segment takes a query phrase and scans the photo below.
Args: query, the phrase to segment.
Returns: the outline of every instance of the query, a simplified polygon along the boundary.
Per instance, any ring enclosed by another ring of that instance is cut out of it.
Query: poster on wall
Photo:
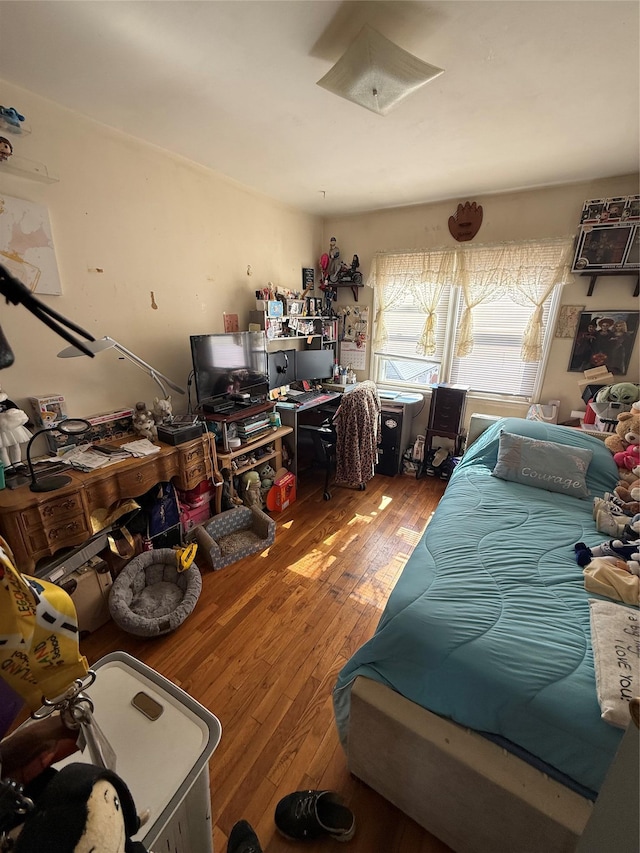
[[[580,372],[596,367],[606,367],[612,374],[626,375],[637,334],[640,312],[608,311],[582,312],[577,326],[568,371],[573,372]]]
[[[560,338],[573,338],[575,334],[581,315],[585,307],[584,305],[563,305],[560,309],[557,323],[555,331],[555,337]]]
[[[61,288],[47,208],[42,205],[0,194],[0,263],[34,294],[61,295]]]

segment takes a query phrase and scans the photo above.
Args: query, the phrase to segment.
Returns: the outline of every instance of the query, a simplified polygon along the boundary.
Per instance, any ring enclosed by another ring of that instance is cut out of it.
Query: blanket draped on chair
[[[337,439],[336,448],[336,481],[350,485],[362,485],[374,476],[377,459],[377,448],[380,437],[380,419],[381,405],[376,386],[371,380],[360,383],[352,392],[345,393],[333,420],[335,426]]]

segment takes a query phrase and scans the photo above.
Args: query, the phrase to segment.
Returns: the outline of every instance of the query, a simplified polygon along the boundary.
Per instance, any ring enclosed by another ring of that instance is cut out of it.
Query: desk
[[[220,512],[222,480],[218,472],[215,444],[212,434],[206,433],[201,437],[174,447],[159,443],[160,451],[150,457],[126,459],[88,473],[69,469],[71,483],[52,492],[39,493],[31,492],[28,485],[12,490],[0,490],[0,531],[12,549],[18,569],[27,573],[32,572],[40,559],[52,556],[61,549],[80,545],[92,536],[91,513],[98,508],[112,506],[118,499],[139,497],[159,482],[173,480],[178,488],[186,490],[193,488],[204,479],[211,478],[221,485],[215,489],[216,512]],[[115,443],[123,444],[132,441],[130,437]]]
[[[289,469],[298,478],[298,428],[300,424],[308,424],[319,425],[328,417],[332,417],[339,405],[343,394],[327,391],[321,399],[312,401],[303,405],[290,408],[276,405],[277,410],[280,414],[283,425],[289,427],[292,432],[292,457]]]

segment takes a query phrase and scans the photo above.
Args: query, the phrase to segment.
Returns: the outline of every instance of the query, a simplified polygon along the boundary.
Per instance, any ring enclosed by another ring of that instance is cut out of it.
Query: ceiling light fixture
[[[428,82],[443,74],[444,70],[421,60],[399,47],[370,26],[366,24],[356,38],[338,61],[317,84],[329,91],[381,115],[385,115],[406,97]]]

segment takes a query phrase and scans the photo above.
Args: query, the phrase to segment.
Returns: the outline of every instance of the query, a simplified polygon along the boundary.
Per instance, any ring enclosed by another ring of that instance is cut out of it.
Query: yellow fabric
[[[24,575],[16,569],[11,551],[5,540],[0,537],[0,675],[14,691],[21,696],[33,711],[41,707],[43,698],[50,700],[60,696],[79,678],[84,678],[89,670],[87,659],[79,654],[77,619],[75,608],[69,595],[55,584]]]
[[[640,578],[632,574],[625,569],[618,568],[610,558],[596,557],[584,568],[584,586],[587,591],[635,606],[640,605]]]
[[[91,521],[92,531],[94,534],[103,530],[125,515],[134,511],[140,509],[140,505],[133,499],[123,499],[112,506],[108,508],[99,508],[93,511],[91,515]]]

